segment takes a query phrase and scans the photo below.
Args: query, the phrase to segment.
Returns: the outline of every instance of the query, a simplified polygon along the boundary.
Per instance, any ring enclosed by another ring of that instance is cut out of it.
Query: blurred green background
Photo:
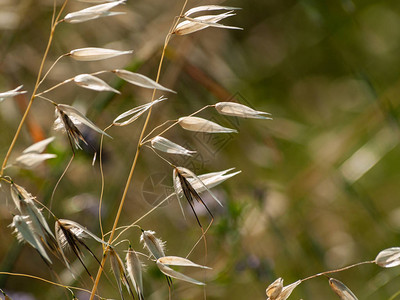
[[[188,271],[189,275],[207,281],[207,299],[264,299],[266,287],[278,277],[283,277],[287,284],[310,275],[361,261],[372,260],[383,249],[400,245],[399,97],[400,93],[400,1],[343,0],[329,1],[305,0],[233,0],[212,2],[189,1],[188,8],[211,3],[243,8],[221,23],[242,27],[243,31],[231,31],[213,28],[186,36],[173,36],[167,51],[160,83],[179,92],[155,108],[149,129],[167,120],[187,115],[208,104],[233,100],[272,114],[274,121],[252,120],[222,117],[210,108],[199,115],[240,131],[234,135],[198,135],[176,128],[164,136],[199,153],[194,158],[185,160],[166,155],[171,161],[191,169],[197,174],[234,168],[243,172],[213,190],[225,205],[221,209],[205,194],[205,198],[215,216],[215,221],[207,235],[207,252],[202,241],[190,257],[194,261],[214,268],[206,274]],[[64,57],[45,80],[43,89],[78,74],[125,67],[155,79],[163,42],[175,15],[179,13],[183,1],[132,1],[114,10],[125,11],[126,15],[95,20],[79,24],[59,24],[46,68],[61,54],[85,46],[135,50],[133,55],[99,62],[76,62]],[[22,85],[31,93],[49,34],[52,6],[51,0],[0,0],[0,92]],[[71,155],[66,137],[53,131],[54,111],[48,103],[36,100],[28,123],[18,141],[13,157],[36,140],[56,134],[57,138],[48,151],[59,155],[33,172],[9,168],[6,173],[46,204]],[[74,220],[100,235],[97,214],[101,184],[99,166],[91,167],[91,155],[80,151],[56,191],[52,210],[58,217]],[[119,113],[150,100],[151,92],[123,83],[107,73],[102,78],[122,91],[120,96],[85,90],[70,84],[49,93],[50,99],[78,107],[101,128],[107,127]],[[122,193],[144,118],[129,126],[110,130],[113,140],[105,138],[103,159],[105,176],[103,220],[106,232],[111,227]],[[127,225],[146,213],[166,194],[172,191],[172,169],[148,149],[143,148],[120,224]],[[167,255],[186,256],[202,233],[189,209],[184,220],[176,201],[171,201],[139,223],[143,228],[154,230],[167,244]],[[0,210],[0,270],[32,274],[55,280],[33,249],[18,244],[9,227],[14,209],[7,186],[3,186]],[[382,269],[373,265],[366,265],[332,276],[345,283],[360,299],[388,299],[400,290],[400,268]],[[1,276],[0,285],[15,299],[55,299],[71,297],[62,290],[31,279]],[[25,96],[0,103],[0,153],[3,158],[29,98]],[[295,289],[290,299],[338,299],[329,287],[327,278],[323,277],[305,282]],[[167,299],[168,291],[165,280],[150,261],[144,278],[146,299]],[[175,281],[172,299],[203,299],[203,288]],[[119,298],[114,281],[107,265],[108,278],[103,276],[99,291],[104,297]],[[138,229],[133,229],[122,238],[131,240],[134,248],[141,251]],[[87,275],[82,273],[77,282],[68,283],[90,289],[92,285]],[[84,3],[69,1],[67,13],[87,7]],[[87,255],[88,268],[95,274],[99,265]],[[196,207],[204,225],[210,219],[201,207]],[[67,278],[60,263],[53,266],[60,277]],[[89,242],[97,254],[101,255],[100,246]],[[100,136],[93,134],[90,138],[97,144]],[[123,256],[127,243],[118,246]],[[87,295],[77,293],[78,299],[86,299]]]

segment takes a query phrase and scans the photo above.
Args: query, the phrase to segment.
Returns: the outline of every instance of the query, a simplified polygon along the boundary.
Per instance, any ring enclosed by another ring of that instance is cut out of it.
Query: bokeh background
[[[233,0],[211,2],[189,1],[188,8],[209,3],[243,8],[222,23],[244,28],[239,31],[212,28],[187,36],[173,36],[166,53],[160,83],[179,92],[155,108],[149,129],[165,121],[187,115],[206,105],[222,101],[236,101],[273,114],[273,121],[252,120],[222,117],[210,108],[199,115],[238,130],[236,135],[199,135],[176,128],[164,136],[199,152],[192,159],[166,158],[199,174],[233,168],[242,172],[213,190],[224,204],[223,208],[215,205],[209,195],[203,195],[216,219],[207,235],[207,251],[201,241],[189,259],[213,267],[206,274],[189,270],[187,274],[207,282],[207,299],[264,299],[266,287],[278,277],[283,277],[286,284],[317,273],[372,259],[383,249],[400,245],[399,99],[400,93],[400,1],[341,0],[331,1],[303,0]],[[68,58],[61,59],[42,86],[42,90],[77,74],[124,67],[155,78],[163,42],[175,15],[179,13],[183,1],[130,1],[114,10],[125,11],[126,15],[95,20],[79,24],[59,24],[46,66],[50,66],[57,57],[73,49],[92,46],[134,51],[133,55],[97,62],[75,62]],[[0,90],[5,91],[22,84],[31,93],[48,37],[53,3],[47,0],[0,0]],[[8,168],[6,173],[48,206],[56,183],[72,154],[65,136],[52,130],[54,119],[53,106],[38,99],[13,154],[13,158],[34,141],[53,135],[57,138],[47,151],[59,156],[33,171]],[[100,235],[97,215],[101,184],[99,166],[91,167],[92,153],[80,151],[55,192],[52,210],[58,217],[74,220]],[[122,95],[98,93],[69,84],[48,94],[49,99],[78,107],[102,129],[110,124],[115,117],[126,110],[149,101],[151,92],[121,82],[109,73],[101,77],[121,91]],[[104,139],[103,162],[105,178],[103,224],[106,232],[111,228],[143,123],[144,117],[128,127],[110,129],[113,139]],[[145,147],[141,154],[120,223],[125,226],[138,219],[172,191],[172,169]],[[15,211],[7,185],[2,185],[0,212],[0,271],[31,274],[56,280],[32,248],[18,243],[8,226]],[[154,230],[167,244],[167,255],[186,256],[202,233],[189,209],[185,221],[175,200],[162,206],[139,223],[142,228]],[[332,276],[345,283],[360,299],[388,299],[400,290],[400,268],[382,269],[374,265],[366,265]],[[52,299],[71,298],[63,290],[32,279],[0,275],[0,286],[15,299]],[[29,94],[0,102],[0,154],[4,156],[29,98]],[[293,299],[338,299],[329,287],[327,278],[323,277],[302,283],[292,294]],[[144,278],[146,299],[166,299],[169,293],[165,280],[149,260]],[[172,299],[203,299],[204,289],[175,280]],[[60,263],[55,263],[54,270],[66,283],[90,289],[92,284],[84,272],[74,282]],[[99,290],[105,298],[119,298],[116,286],[108,265]],[[120,239],[130,239],[135,249],[141,251],[140,230],[132,229]],[[78,11],[88,5],[70,0],[66,12]],[[95,274],[99,265],[87,254],[87,266]],[[196,207],[204,225],[211,220],[202,207]],[[100,137],[90,132],[85,132],[93,144],[98,145]],[[100,245],[87,241],[100,258]],[[128,244],[124,242],[117,248],[122,256]],[[86,293],[76,293],[78,299],[87,299]]]

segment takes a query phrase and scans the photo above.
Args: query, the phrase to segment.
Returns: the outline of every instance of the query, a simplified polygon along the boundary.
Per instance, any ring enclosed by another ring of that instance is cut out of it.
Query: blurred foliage
[[[165,136],[189,148],[198,150],[199,155],[186,161],[171,157],[176,164],[182,164],[199,174],[235,167],[243,172],[213,190],[224,203],[223,209],[208,202],[216,220],[207,235],[207,252],[202,241],[190,257],[193,261],[211,266],[214,270],[207,272],[207,299],[265,299],[265,288],[278,277],[283,277],[286,284],[319,272],[374,258],[381,249],[400,245],[399,99],[400,93],[400,1],[344,0],[328,1],[306,0],[232,0],[213,3],[241,7],[236,16],[226,20],[225,24],[243,27],[243,31],[209,29],[187,36],[172,38],[161,76],[162,84],[179,92],[155,108],[150,128],[166,120],[187,115],[207,104],[233,100],[273,114],[273,122],[220,117],[212,110],[203,111],[200,116],[240,130],[238,135],[213,136],[188,133],[178,127]],[[73,62],[67,58],[61,59],[44,84],[49,87],[76,74],[114,68],[128,68],[154,78],[157,70],[162,44],[174,17],[184,1],[129,1],[122,9],[126,15],[78,24],[61,24],[57,30],[47,67],[60,55],[76,48],[92,46],[135,50],[134,55],[100,62]],[[49,34],[52,0],[0,0],[0,90],[5,91],[21,84],[31,92]],[[80,151],[56,191],[52,209],[57,216],[77,221],[100,235],[97,217],[101,180],[99,166],[90,167],[91,155]],[[113,140],[105,138],[103,157],[105,180],[103,220],[106,231],[111,228],[134,153],[140,129],[144,120],[140,120],[128,127],[110,129]],[[122,90],[122,96],[97,93],[68,84],[48,95],[55,101],[81,107],[99,127],[104,128],[121,112],[150,100],[151,92],[128,85],[106,74],[103,79]],[[143,149],[120,223],[125,226],[143,215],[154,205],[144,191],[153,185],[156,200],[172,188],[172,169],[147,149]],[[155,230],[158,236],[167,241],[167,254],[185,256],[202,234],[189,209],[184,220],[176,202],[172,200],[139,223],[143,228]],[[8,225],[15,211],[6,190],[1,194],[0,219],[0,270],[32,274],[56,280],[29,246],[19,246]],[[48,205],[52,192],[71,155],[66,138],[56,133],[57,138],[48,151],[59,156],[34,172],[9,168],[6,173]],[[382,269],[371,264],[333,275],[345,284],[361,299],[387,299],[399,290],[399,269]],[[36,140],[55,134],[51,128],[54,118],[53,108],[38,99],[12,157]],[[20,300],[22,292],[38,299],[57,299],[67,295],[60,289],[29,279],[1,276],[0,286]],[[0,152],[4,157],[28,99],[22,96],[0,103]],[[292,299],[337,299],[330,289],[326,278],[318,278],[301,284],[293,293]],[[144,278],[146,299],[166,299],[168,291],[164,277],[150,264]],[[203,288],[175,281],[173,299],[203,299]],[[100,293],[107,297],[117,297],[114,281],[110,276],[101,280]],[[134,248],[140,251],[139,230],[133,229],[122,237],[131,239]],[[67,11],[83,9],[85,4],[70,0]],[[76,284],[91,289],[90,279],[83,274]],[[99,266],[88,257],[90,268],[94,274]],[[190,7],[211,3],[203,1],[189,1]],[[204,225],[210,219],[198,207]],[[57,263],[54,269],[62,277],[62,266]],[[85,299],[85,294],[77,294],[78,299]],[[90,138],[99,143],[97,135]],[[126,245],[120,244],[121,254]]]

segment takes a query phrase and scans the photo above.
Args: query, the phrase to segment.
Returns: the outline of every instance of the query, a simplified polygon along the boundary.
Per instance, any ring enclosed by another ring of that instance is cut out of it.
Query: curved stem
[[[366,264],[371,264],[375,263],[375,260],[371,260],[373,261],[366,261],[357,263],[341,268],[333,270],[323,272],[319,273],[313,275],[300,280],[302,282],[318,277],[323,276],[330,274],[341,272],[358,266]]]
[[[58,20],[62,13],[68,1],[69,0],[65,0],[56,18],[52,23],[51,30],[49,38],[44,55],[43,56],[39,69],[34,89],[27,107],[17,129],[17,130],[11,143],[4,159],[0,171],[0,176],[4,174],[4,170],[10,157],[12,151],[20,134],[23,125],[28,115],[33,103],[36,96],[36,93],[40,83],[40,79],[42,75],[44,64],[47,58],[53,39],[55,30],[58,23]]]

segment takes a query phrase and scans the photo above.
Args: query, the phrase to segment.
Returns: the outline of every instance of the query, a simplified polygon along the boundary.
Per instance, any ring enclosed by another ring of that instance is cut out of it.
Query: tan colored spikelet
[[[167,265],[182,266],[189,267],[187,266],[205,269],[211,269],[208,267],[193,263],[193,262],[185,258],[174,256],[165,256],[167,257],[162,257],[158,259],[157,260],[157,265],[161,272],[170,277],[198,285],[205,285],[204,283],[194,279],[174,270]]]
[[[24,85],[21,85],[16,88],[12,90],[0,93],[0,102],[7,98],[11,98],[18,95],[26,93],[28,91],[25,91],[21,90],[23,86]]]
[[[97,91],[109,91],[119,94],[121,93],[117,90],[108,85],[107,83],[102,80],[101,79],[89,74],[81,74],[74,77],[74,81],[77,85],[82,87],[85,88]]]
[[[139,300],[144,300],[143,287],[142,268],[142,264],[136,252],[132,248],[130,244],[127,252],[126,259],[126,267],[128,275],[134,287],[139,298]]]
[[[218,124],[208,120],[202,118],[190,116],[191,117],[183,117],[179,118],[178,122],[181,127],[186,130],[198,132],[215,133],[237,133],[237,130],[229,128],[224,127]]]
[[[220,102],[215,105],[216,110],[223,115],[234,116],[244,118],[268,119],[273,119],[265,115],[270,115],[270,113],[259,111],[257,111],[245,105],[233,102]]]
[[[241,30],[242,28],[232,26],[228,26],[220,24],[218,22],[228,17],[236,15],[231,11],[216,15],[208,15],[192,18],[185,16],[186,20],[179,23],[173,33],[180,35],[184,35],[196,32],[205,29],[209,27],[215,27],[227,29],[237,29]]]
[[[266,292],[267,297],[271,300],[275,300],[281,294],[283,287],[283,280],[282,278],[278,278],[271,284],[267,287]]]
[[[301,282],[300,280],[297,281],[289,285],[284,287],[279,295],[276,299],[277,300],[286,300],[290,296],[293,291]]]
[[[89,7],[76,12],[73,12],[66,15],[64,19],[65,22],[74,24],[75,23],[79,23],[103,17],[113,16],[123,14],[125,13],[120,12],[110,12],[109,10],[116,6],[126,2],[126,0],[122,0],[118,1],[114,1],[109,3],[101,4]]]
[[[166,153],[184,155],[188,156],[192,156],[192,154],[196,153],[196,151],[192,151],[185,148],[165,138],[160,136],[157,136],[151,139],[151,146],[155,149],[162,151]]]
[[[400,247],[393,247],[381,251],[377,256],[375,259],[375,263],[380,266],[386,268],[395,267],[399,265],[400,265]]]
[[[146,231],[142,230],[142,234],[140,238],[140,241],[144,243],[144,246],[155,259],[166,256],[165,255],[164,250],[165,246],[165,242],[162,241],[154,236],[155,232],[150,230],[146,230]]]
[[[152,89],[156,89],[168,92],[175,93],[177,93],[176,92],[161,85],[160,84],[144,75],[137,73],[132,72],[125,70],[119,69],[118,69],[111,71],[114,73],[119,77],[124,80],[134,85],[136,85],[145,88]]]
[[[22,154],[17,157],[14,164],[22,168],[29,169],[33,169],[41,163],[46,160],[57,157],[55,154],[47,154],[49,153],[42,154],[42,153],[50,142],[51,143],[54,139],[54,137],[50,137],[50,138],[40,141],[30,146],[23,151]]]
[[[126,272],[124,265],[121,259],[118,254],[113,248],[109,248],[110,256],[109,254],[111,265],[111,267],[115,278],[117,282],[118,289],[122,299],[124,299],[122,289],[122,284],[125,286],[130,294],[133,295],[128,281],[127,279]]]
[[[132,50],[124,51],[102,48],[90,47],[86,47],[88,48],[83,48],[75,49],[69,52],[67,55],[78,61],[94,61],[112,58],[115,57],[122,55],[130,54],[133,52]]]
[[[129,110],[121,114],[116,118],[114,119],[113,124],[113,125],[118,126],[125,126],[130,124],[136,120],[151,107],[156,104],[167,99],[168,98],[162,97],[159,98],[149,103],[142,105],[139,106]],[[120,121],[125,118],[129,117],[129,119],[125,121],[121,122]]]
[[[195,13],[203,12],[205,11],[224,10],[238,10],[241,8],[233,7],[224,6],[214,5],[204,5],[206,6],[201,6],[195,7],[191,9],[184,13],[184,16],[187,17]]]
[[[44,260],[51,264],[52,264],[52,262],[45,250],[42,244],[32,229],[30,225],[30,221],[28,221],[28,217],[24,217],[18,215],[14,216],[13,221],[9,226],[15,228],[14,232],[17,233],[17,236],[20,241],[24,241],[29,243],[31,246],[37,250]]]
[[[333,278],[330,278],[329,280],[329,284],[332,290],[338,295],[341,300],[358,300],[357,298],[349,288],[341,282],[340,281]]]

